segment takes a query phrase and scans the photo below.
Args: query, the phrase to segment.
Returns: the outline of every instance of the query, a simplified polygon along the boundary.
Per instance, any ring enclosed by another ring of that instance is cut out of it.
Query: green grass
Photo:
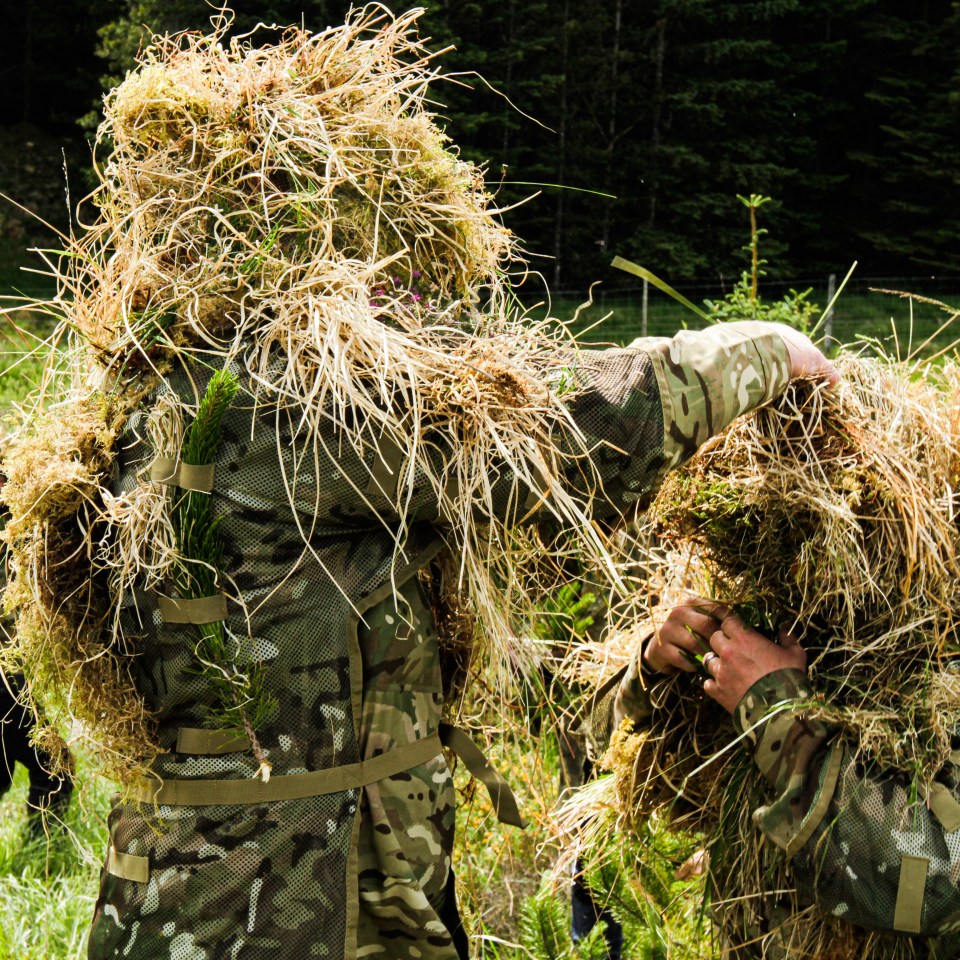
[[[29,271],[46,269],[38,255],[27,252],[15,241],[0,236],[0,310],[5,311],[0,318],[0,413],[9,409],[10,405],[23,399],[38,383],[48,350],[43,342],[55,326],[53,318],[38,310],[22,309],[23,300],[41,300],[54,296],[55,286],[51,279]]]
[[[461,910],[479,960],[606,960],[599,927],[586,941],[574,945],[570,933],[569,880],[553,884],[548,880],[560,849],[550,818],[559,793],[559,749],[551,726],[545,721],[541,737],[528,733],[522,710],[515,710],[509,719],[510,733],[495,738],[485,753],[514,789],[528,825],[524,831],[497,823],[484,789],[471,781],[460,764],[455,776],[459,797],[454,864]],[[599,902],[603,902],[624,926],[624,960],[710,960],[718,956],[702,906],[704,880],[676,881],[673,873],[698,846],[696,839],[660,828],[645,829],[641,836],[619,835],[614,843],[605,843],[604,861],[584,857],[588,878]]]
[[[99,877],[99,865],[105,853],[107,840],[106,817],[111,786],[101,782],[90,782],[78,790],[64,818],[65,831],[52,826],[49,838],[30,839],[26,830],[26,800],[28,781],[25,769],[18,765],[13,785],[0,803],[0,960],[80,960],[85,957],[87,932],[92,918]],[[86,766],[80,763],[81,774]]]
[[[8,410],[13,404],[21,401],[38,386],[49,351],[46,341],[53,323],[46,318],[24,312],[19,312],[14,315],[0,318],[0,413]]]

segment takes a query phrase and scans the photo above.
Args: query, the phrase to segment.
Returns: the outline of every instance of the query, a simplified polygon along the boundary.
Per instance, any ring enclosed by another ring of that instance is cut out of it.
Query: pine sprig
[[[182,451],[182,462],[192,465],[201,465],[211,462],[219,449],[223,417],[239,391],[239,380],[235,374],[227,370],[214,373],[199,404],[197,414],[186,435]]]
[[[241,663],[242,644],[227,630],[224,621],[199,625],[200,639],[196,652],[202,674],[208,681],[217,702],[210,710],[210,718],[225,729],[232,729],[246,736],[260,765],[258,772],[266,782],[271,769],[254,732],[276,709],[276,700],[265,690],[263,665],[251,661],[252,650],[246,651],[245,662]],[[208,494],[186,490],[173,507],[173,517],[180,562],[175,566],[174,581],[182,599],[196,599],[214,595],[218,590],[224,551],[219,533],[221,518],[213,515],[211,499]],[[186,434],[181,453],[182,463],[199,466],[214,462],[221,441],[223,417],[239,390],[239,381],[235,374],[225,370],[213,375],[201,400],[195,417]]]
[[[187,491],[176,502],[173,513],[178,549],[182,562],[174,579],[183,599],[195,599],[214,594],[222,561],[222,546],[219,535],[219,519],[213,517],[211,498],[207,494]],[[225,370],[216,372],[209,382],[194,419],[186,434],[181,452],[181,461],[194,467],[214,462],[220,441],[223,416],[237,394],[239,382],[235,374]]]

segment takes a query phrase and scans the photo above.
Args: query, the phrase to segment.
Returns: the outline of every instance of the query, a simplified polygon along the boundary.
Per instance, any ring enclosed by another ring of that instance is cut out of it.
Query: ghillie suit
[[[729,602],[770,637],[784,624],[798,634],[809,654],[809,680],[799,671],[778,670],[754,684],[733,719],[699,689],[695,676],[651,676],[633,660],[625,672],[597,677],[597,651],[581,650],[602,690],[594,721],[606,730],[627,716],[604,760],[615,775],[564,814],[571,825],[582,822],[586,809],[617,809],[623,824],[638,824],[655,814],[706,838],[712,911],[732,956],[858,960],[957,956],[960,945],[960,788],[960,563],[956,492],[960,473],[960,404],[956,366],[924,368],[924,377],[891,362],[850,356],[839,363],[844,380],[835,392],[798,385],[777,404],[741,419],[665,482],[649,511],[650,535],[663,546],[659,559],[648,558],[648,589],[670,607],[688,590]],[[617,650],[635,650],[641,638],[635,626],[611,644]]]
[[[6,600],[19,619],[14,661],[22,665],[53,721],[71,721],[126,790],[110,817],[111,843],[90,941],[92,958],[352,956],[450,960],[465,953],[450,870],[455,798],[439,735],[469,756],[463,737],[440,726],[446,703],[437,630],[445,632],[451,673],[463,676],[475,640],[496,683],[505,685],[531,655],[510,625],[529,615],[566,550],[616,579],[598,521],[629,511],[662,474],[740,412],[776,395],[788,382],[787,348],[768,327],[746,324],[623,350],[581,351],[553,326],[533,325],[514,310],[507,278],[513,240],[495,218],[479,172],[452,154],[424,105],[431,61],[413,36],[417,12],[393,19],[378,7],[316,37],[295,29],[271,47],[188,36],[158,41],[107,101],[101,139],[112,144],[95,198],[102,216],[69,250],[62,275],[65,349],[31,408],[6,462],[13,578]]]

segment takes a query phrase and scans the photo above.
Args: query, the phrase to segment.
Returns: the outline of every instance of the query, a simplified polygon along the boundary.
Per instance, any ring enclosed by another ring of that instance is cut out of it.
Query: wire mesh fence
[[[761,279],[759,297],[766,305],[795,293],[804,293],[808,301],[818,307],[814,315],[815,337],[829,345],[852,343],[862,339],[877,340],[886,348],[908,354],[921,346],[924,353],[942,350],[960,335],[960,323],[954,324],[951,319],[960,311],[960,277],[923,276],[899,277],[851,277],[844,286],[842,275],[827,275],[783,281]],[[703,327],[706,321],[652,285],[639,282],[624,285],[595,287],[591,300],[582,290],[553,292],[549,306],[553,316],[570,323],[579,334],[586,331],[589,339],[623,344],[637,337],[671,335],[679,329]],[[677,292],[705,310],[705,303],[722,299],[733,285],[715,282],[674,285]],[[827,313],[827,307],[839,289],[833,308]],[[532,297],[523,301],[532,306]]]
[[[759,297],[767,305],[795,293],[804,293],[809,302],[817,305],[815,338],[829,347],[865,339],[876,340],[889,352],[907,354],[917,350],[927,355],[950,348],[960,336],[960,324],[952,321],[960,309],[960,276],[933,276],[853,277],[844,285],[842,275],[797,278],[791,281],[760,279]],[[591,295],[583,289],[533,293],[521,291],[521,300],[536,318],[546,313],[570,323],[578,334],[591,341],[623,344],[641,336],[669,336],[684,328],[695,329],[704,326],[706,321],[652,285],[629,281],[618,285],[597,284]],[[42,300],[55,294],[51,278],[30,270],[8,270],[0,297],[0,307],[16,308],[24,297]],[[733,286],[715,281],[675,285],[675,290],[704,310],[707,302],[721,300]],[[827,306],[843,284],[832,310],[824,317]],[[37,313],[36,322],[42,327],[50,318]],[[16,321],[23,324],[25,318],[17,312]]]

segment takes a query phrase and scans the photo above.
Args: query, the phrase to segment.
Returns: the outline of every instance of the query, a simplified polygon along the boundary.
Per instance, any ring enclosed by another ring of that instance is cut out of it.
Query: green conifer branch
[[[254,731],[276,710],[276,700],[265,690],[263,664],[248,662],[240,664],[241,647],[220,622],[199,625],[200,639],[197,650],[202,675],[208,680],[217,704],[211,708],[211,718],[223,727],[246,735],[260,766],[259,772],[265,780],[269,778],[270,767]],[[219,530],[221,519],[213,515],[210,495],[187,490],[173,505],[173,521],[180,561],[175,567],[173,578],[181,599],[197,599],[213,595],[218,591],[223,552]],[[214,462],[221,441],[223,417],[238,392],[240,382],[234,373],[224,370],[214,374],[198,407],[197,413],[186,434],[181,452],[182,463],[199,466]]]

